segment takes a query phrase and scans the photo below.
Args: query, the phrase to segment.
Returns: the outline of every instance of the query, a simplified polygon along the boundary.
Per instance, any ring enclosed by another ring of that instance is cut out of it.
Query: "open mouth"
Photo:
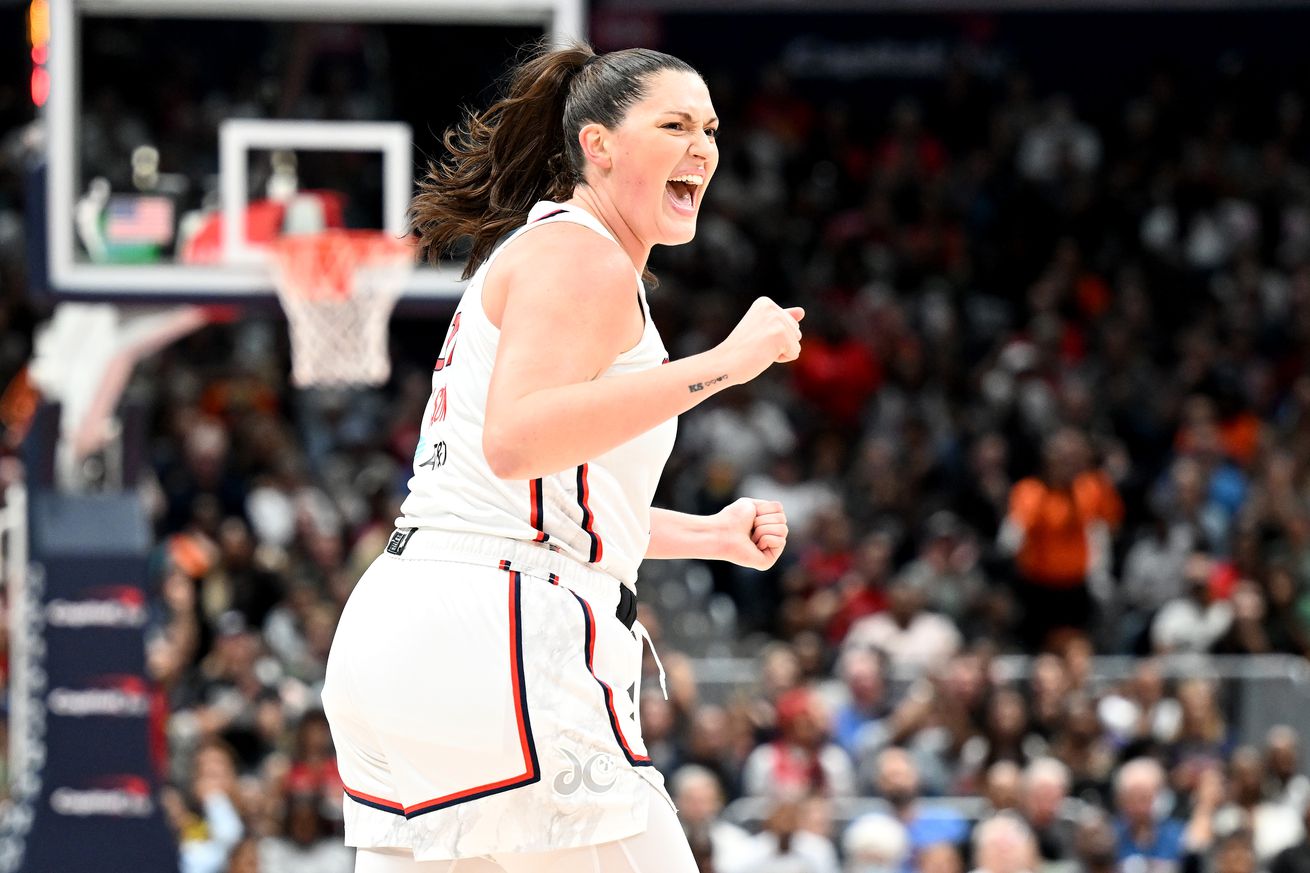
[[[666,190],[669,199],[676,211],[689,215],[694,214],[697,200],[697,190],[703,183],[704,177],[695,173],[672,177],[666,184]]]

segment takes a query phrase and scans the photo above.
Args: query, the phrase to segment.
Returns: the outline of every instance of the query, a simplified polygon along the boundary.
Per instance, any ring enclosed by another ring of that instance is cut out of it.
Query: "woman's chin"
[[[690,216],[678,216],[670,220],[666,220],[663,224],[660,243],[668,246],[685,244],[693,240],[696,232],[696,215]]]

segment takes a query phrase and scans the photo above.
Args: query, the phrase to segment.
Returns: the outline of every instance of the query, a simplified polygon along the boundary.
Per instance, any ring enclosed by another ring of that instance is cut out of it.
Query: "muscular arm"
[[[586,228],[562,225],[538,230],[524,236],[489,279],[484,305],[489,318],[500,326],[501,334],[488,395],[483,447],[492,472],[505,479],[531,479],[579,465],[686,411],[726,387],[754,377],[747,356],[729,344],[660,367],[601,379],[596,378],[623,352],[639,340],[641,325],[633,266],[620,249]]]

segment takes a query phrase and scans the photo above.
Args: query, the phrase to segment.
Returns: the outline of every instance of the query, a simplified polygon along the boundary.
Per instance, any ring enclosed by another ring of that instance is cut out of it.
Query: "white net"
[[[289,323],[292,358],[292,381],[297,387],[367,385],[383,384],[391,373],[387,346],[389,318],[408,276],[415,266],[412,246],[381,231],[327,230],[319,233],[282,237],[271,246],[273,270],[278,296]]]

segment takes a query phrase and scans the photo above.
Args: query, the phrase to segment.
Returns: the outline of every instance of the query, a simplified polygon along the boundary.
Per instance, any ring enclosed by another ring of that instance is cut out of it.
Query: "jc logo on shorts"
[[[568,770],[563,770],[556,775],[553,784],[554,791],[561,796],[570,796],[582,789],[592,793],[603,793],[613,786],[617,778],[615,759],[610,755],[602,753],[592,754],[583,763],[566,748],[561,752],[568,758],[571,765]]]

